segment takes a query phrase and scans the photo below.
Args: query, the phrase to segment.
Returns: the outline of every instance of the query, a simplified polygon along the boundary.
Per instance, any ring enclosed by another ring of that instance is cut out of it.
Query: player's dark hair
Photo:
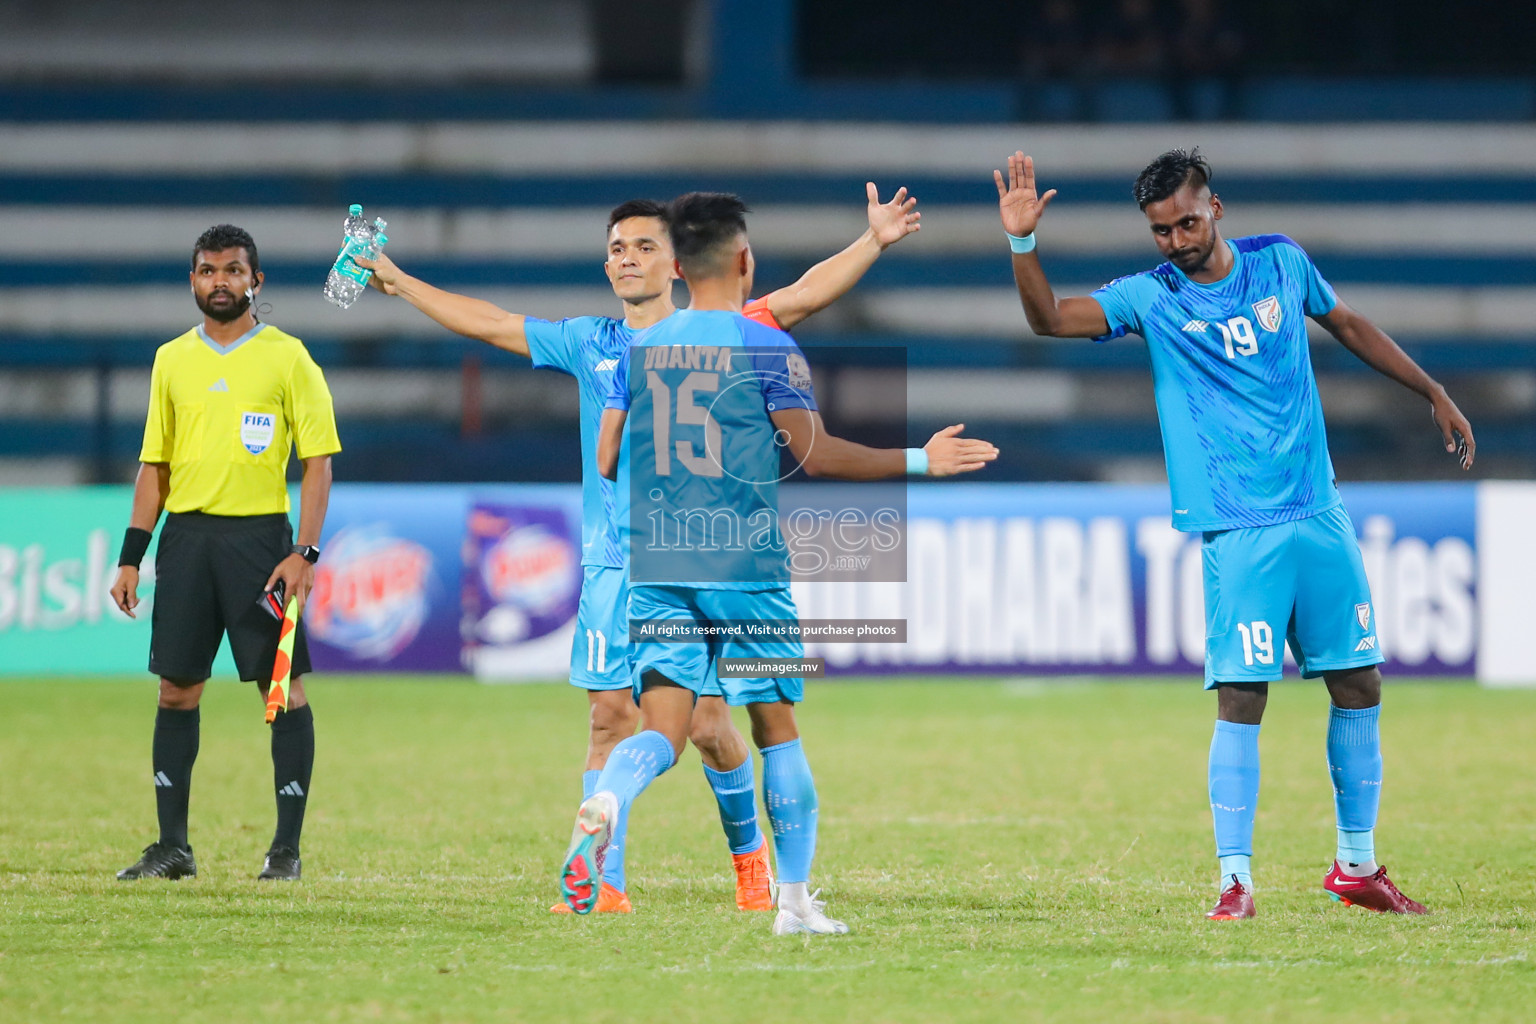
[[[615,225],[623,220],[636,217],[647,217],[661,219],[665,224],[667,217],[666,205],[656,201],[647,199],[631,199],[613,208],[608,219],[607,229],[610,233]]]
[[[194,244],[191,256],[192,269],[196,270],[199,254],[205,252],[217,252],[233,248],[244,248],[253,273],[259,271],[259,257],[256,245],[250,234],[243,229],[229,224],[221,224],[209,228],[200,235]]]
[[[1152,203],[1166,199],[1187,185],[1197,188],[1208,185],[1212,177],[1211,167],[1196,148],[1190,150],[1174,149],[1161,154],[1141,171],[1133,185],[1133,196],[1143,211]]]
[[[674,199],[668,206],[667,219],[675,255],[685,275],[709,276],[721,270],[726,247],[747,230],[745,216],[749,209],[739,196],[727,193],[691,192]]]

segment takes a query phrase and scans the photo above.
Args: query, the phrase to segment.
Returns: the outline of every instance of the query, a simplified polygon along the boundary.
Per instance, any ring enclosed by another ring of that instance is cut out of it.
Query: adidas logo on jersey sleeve
[[[1202,333],[1206,332],[1209,326],[1207,321],[1196,319],[1191,319],[1180,329],[1184,332],[1193,333]]]

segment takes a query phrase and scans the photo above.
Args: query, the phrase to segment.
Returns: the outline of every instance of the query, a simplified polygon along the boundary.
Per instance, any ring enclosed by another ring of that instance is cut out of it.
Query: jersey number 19
[[[1251,356],[1257,353],[1259,347],[1256,334],[1250,321],[1244,316],[1231,317],[1225,324],[1218,323],[1214,325],[1222,334],[1225,346],[1225,355],[1230,359],[1238,355]]]

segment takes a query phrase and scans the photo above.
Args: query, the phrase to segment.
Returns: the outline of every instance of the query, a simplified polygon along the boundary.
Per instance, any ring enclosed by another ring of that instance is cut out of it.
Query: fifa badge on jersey
[[[272,442],[275,430],[275,415],[270,413],[245,412],[242,416],[240,435],[243,446],[253,455],[259,455],[266,451]]]
[[[789,385],[799,390],[808,391],[812,388],[812,380],[808,363],[802,355],[793,352],[787,355],[786,366]]]
[[[1355,605],[1355,616],[1362,630],[1369,630],[1371,615],[1371,607],[1369,603],[1360,603]]]
[[[1253,309],[1261,325],[1266,331],[1273,332],[1277,331],[1282,319],[1282,310],[1277,297],[1271,296],[1253,304]]]

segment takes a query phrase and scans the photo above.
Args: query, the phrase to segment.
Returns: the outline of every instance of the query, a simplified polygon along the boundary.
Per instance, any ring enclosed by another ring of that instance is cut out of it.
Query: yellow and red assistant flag
[[[279,642],[266,703],[265,720],[269,723],[273,722],[278,712],[288,710],[293,647],[298,617],[298,602],[296,596],[289,598],[280,628]]]

